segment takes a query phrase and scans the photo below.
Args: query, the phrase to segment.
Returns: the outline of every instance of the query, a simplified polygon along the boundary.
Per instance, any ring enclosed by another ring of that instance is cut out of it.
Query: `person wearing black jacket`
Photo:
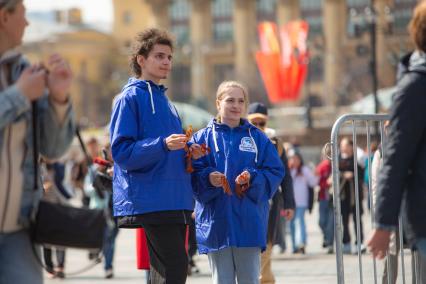
[[[282,145],[282,141],[276,136],[274,130],[266,127],[268,119],[267,107],[264,104],[255,102],[249,105],[248,112],[248,121],[266,133],[275,146],[280,156],[285,168],[285,176],[282,181],[280,188],[271,200],[269,217],[268,221],[267,242],[267,249],[261,254],[261,270],[260,283],[276,283],[271,268],[271,257],[272,249],[276,236],[279,223],[280,213],[281,209],[284,208],[284,215],[287,220],[293,219],[295,204],[292,179],[288,166],[287,157]]]
[[[355,233],[356,231],[357,225],[356,218],[356,196],[354,159],[354,155],[353,153],[354,149],[352,140],[347,138],[343,138],[340,143],[339,168],[340,174],[340,191],[341,209],[343,228],[343,252],[347,254],[351,254],[351,240],[349,228],[349,219],[352,214]],[[362,221],[363,207],[362,205],[363,193],[361,185],[358,186],[359,200],[358,198],[360,213],[360,242],[362,247],[363,237],[363,225]],[[362,181],[362,179],[364,172],[361,166],[357,162],[357,170],[358,182]],[[366,250],[363,247],[362,251]]]
[[[382,259],[386,254],[389,244],[391,232],[396,230],[403,200],[406,204],[403,209],[407,218],[403,222],[406,235],[411,244],[418,249],[421,261],[426,261],[426,211],[425,207],[426,201],[426,120],[424,114],[426,107],[426,2],[422,1],[416,6],[412,19],[409,25],[409,31],[417,49],[414,52],[403,59],[400,65],[401,69],[393,104],[390,113],[391,115],[387,141],[383,149],[384,164],[379,177],[375,221],[375,228],[368,244],[373,256]]]

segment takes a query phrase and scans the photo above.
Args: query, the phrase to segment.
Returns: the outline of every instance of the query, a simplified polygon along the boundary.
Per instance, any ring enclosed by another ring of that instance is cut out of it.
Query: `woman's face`
[[[292,155],[294,156],[290,157],[289,162],[289,168],[294,169],[295,169],[299,168],[301,164],[301,160],[300,159],[297,155]]]
[[[221,100],[216,101],[217,110],[222,122],[225,123],[231,123],[231,124],[235,123],[239,124],[240,119],[242,118],[245,113],[246,109],[246,103],[243,91],[237,87],[232,87],[227,89],[225,94],[222,96]]]
[[[5,9],[1,9],[1,20],[0,28],[1,32],[5,34],[6,40],[7,38],[9,48],[14,48],[21,45],[25,29],[28,24],[25,14],[26,10],[22,0],[15,7],[14,11],[10,12]]]

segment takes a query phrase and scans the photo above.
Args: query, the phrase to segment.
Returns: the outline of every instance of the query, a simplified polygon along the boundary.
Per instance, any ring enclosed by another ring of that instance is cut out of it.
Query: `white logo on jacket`
[[[242,151],[256,153],[256,147],[254,142],[252,138],[250,137],[243,137],[239,146],[239,150]]]

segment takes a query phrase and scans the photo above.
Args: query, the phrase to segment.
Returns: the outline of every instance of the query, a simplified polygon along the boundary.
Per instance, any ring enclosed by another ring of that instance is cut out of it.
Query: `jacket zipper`
[[[12,165],[10,143],[11,145],[11,137],[12,127],[9,127],[8,132],[7,143],[6,148],[7,146],[7,160],[8,168],[7,166],[8,171],[7,178],[7,186],[6,188],[7,192],[5,200],[5,204],[4,208],[3,215],[2,223],[0,232],[3,232],[7,213],[10,194],[11,188],[10,189],[11,177],[11,169]]]

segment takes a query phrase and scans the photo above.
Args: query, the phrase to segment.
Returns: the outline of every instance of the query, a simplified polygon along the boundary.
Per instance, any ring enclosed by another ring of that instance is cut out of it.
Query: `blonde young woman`
[[[210,122],[207,127],[197,132],[193,137],[193,142],[200,144],[206,143],[211,149],[211,153],[194,162],[193,187],[195,194],[196,230],[199,252],[208,256],[213,275],[213,282],[222,284],[237,283],[258,283],[260,266],[260,252],[266,248],[267,225],[269,206],[268,200],[274,195],[284,175],[284,169],[282,163],[274,146],[263,132],[244,119],[248,104],[248,95],[246,90],[240,83],[227,81],[218,86],[216,104],[218,116]],[[229,182],[230,194],[224,193],[223,184],[224,177]],[[237,187],[245,189],[242,193],[238,192]]]

